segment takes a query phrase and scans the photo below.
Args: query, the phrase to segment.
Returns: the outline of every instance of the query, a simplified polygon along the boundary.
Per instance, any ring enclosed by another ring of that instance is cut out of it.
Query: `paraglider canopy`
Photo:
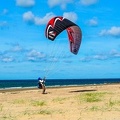
[[[48,22],[45,33],[46,37],[51,40],[54,41],[55,39],[62,31],[67,30],[69,42],[70,42],[70,50],[73,54],[77,54],[79,50],[81,42],[82,37],[82,33],[80,27],[71,21],[65,18],[61,17],[55,17],[53,18]]]

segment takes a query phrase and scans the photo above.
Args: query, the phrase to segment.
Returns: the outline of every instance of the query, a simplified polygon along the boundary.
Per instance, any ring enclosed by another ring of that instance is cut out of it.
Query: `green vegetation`
[[[93,102],[97,102],[101,101],[103,97],[106,93],[104,92],[92,92],[90,93],[84,93],[79,95],[78,97],[81,102],[91,102],[89,103]]]
[[[93,106],[89,109],[92,111],[95,111],[100,110],[100,107],[98,106]]]
[[[54,102],[60,102],[58,103],[63,104],[65,101],[66,100],[69,98],[58,97],[52,100]]]
[[[108,102],[109,103],[106,103],[107,108],[111,109],[110,110],[114,108],[115,110],[119,110],[120,112],[120,100],[113,100],[110,98]]]
[[[41,110],[37,113],[40,114],[48,115],[52,113],[52,112],[48,110]]]
[[[117,102],[116,101],[112,101],[111,98],[108,103],[107,102],[108,107],[113,107]]]
[[[15,116],[11,116],[11,114],[4,114],[4,116],[3,114],[1,118],[0,116],[0,120],[16,120],[16,117]]]
[[[91,111],[96,111],[100,110],[103,111],[108,110],[106,111],[110,110],[109,111],[111,110],[120,111],[120,100],[114,100],[108,99],[110,100],[106,103],[105,103],[101,106],[99,106],[95,105],[90,108],[87,109]]]
[[[105,110],[109,111],[113,110],[118,111],[120,111],[120,100],[114,100],[114,97],[113,99],[111,98],[106,101],[105,98],[106,100],[107,96],[111,94],[112,93],[107,92],[109,93],[105,92],[93,92],[91,93],[83,93],[78,96],[76,97],[78,97],[78,101],[81,103],[87,102],[90,103],[95,103],[91,106],[89,106],[89,103],[87,107],[86,106],[87,109],[86,110],[95,111],[99,111],[99,110],[103,111],[107,111]],[[100,106],[99,107],[99,102],[102,102],[102,105]],[[103,101],[105,100],[106,102]]]
[[[31,104],[34,106],[42,106],[46,105],[46,102],[44,101],[40,101],[32,100]]]
[[[13,102],[13,104],[25,104],[25,101],[22,99],[15,99]]]
[[[39,114],[44,115],[48,115],[52,114],[52,111],[45,109],[41,109],[39,110],[27,110],[22,113],[25,115],[35,115]]]
[[[0,103],[0,111],[2,111],[3,107],[2,103],[1,105]]]

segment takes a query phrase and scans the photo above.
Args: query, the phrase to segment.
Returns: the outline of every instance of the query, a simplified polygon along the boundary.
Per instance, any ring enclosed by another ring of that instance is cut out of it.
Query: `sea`
[[[71,86],[81,86],[90,85],[105,84],[117,84],[115,83],[119,84],[120,82],[120,78],[115,79],[111,78],[107,78],[109,79],[50,79],[46,80],[45,84],[47,88],[48,87],[56,87]],[[24,80],[0,80],[0,89],[10,89],[25,88],[37,88],[38,86],[38,80],[34,79],[24,79],[26,80],[22,79]]]

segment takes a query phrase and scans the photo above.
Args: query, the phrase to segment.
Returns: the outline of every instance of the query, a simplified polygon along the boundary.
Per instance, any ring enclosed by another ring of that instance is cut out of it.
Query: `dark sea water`
[[[67,86],[74,86],[83,85],[87,85],[102,84],[107,84],[120,83],[120,77],[119,79],[115,79],[111,78],[113,79],[108,78],[110,79],[50,79],[46,80],[46,86],[52,87]],[[33,88],[31,87],[35,88],[36,87],[37,89],[38,84],[38,80],[0,80],[0,89],[4,89],[8,88],[6,89],[10,88],[8,89],[17,88]]]

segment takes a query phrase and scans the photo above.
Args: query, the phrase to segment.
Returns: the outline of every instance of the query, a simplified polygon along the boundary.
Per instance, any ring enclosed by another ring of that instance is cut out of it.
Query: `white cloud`
[[[120,27],[112,26],[114,27],[109,28],[111,29],[106,30],[106,29],[101,31],[100,34],[100,35],[104,36],[105,35],[110,35],[116,37],[120,37]]]
[[[32,24],[30,23],[34,23],[35,16],[34,15],[31,11],[27,11],[29,12],[25,12],[23,15],[23,20],[26,22]]]
[[[33,24],[38,25],[46,24],[51,18],[57,16],[55,14],[51,12],[46,14],[44,17],[40,17],[36,16],[30,11],[26,12],[23,14],[23,20],[29,24]],[[65,12],[64,14],[63,12],[63,17],[64,17],[71,20],[71,21],[75,22],[78,18],[76,13],[74,12]]]
[[[114,49],[110,51],[110,55],[113,57],[120,57],[120,52]]]
[[[109,59],[110,58],[108,53],[108,55],[106,54],[97,54],[93,55],[89,55],[79,59],[81,60],[79,61],[86,62],[90,62],[94,60],[99,60],[103,61]]]
[[[2,57],[1,61],[4,62],[10,62],[14,61],[14,58],[12,57],[8,57],[4,56],[6,57]]]
[[[80,61],[85,62],[90,62],[91,61],[91,57],[87,56],[85,57],[80,58]]]
[[[46,24],[48,21],[49,20],[53,17],[56,16],[51,12],[49,13],[47,13],[43,18],[37,17],[35,17],[35,24],[37,25]]]
[[[80,0],[80,3],[83,5],[87,6],[95,4],[99,1],[97,0]]]
[[[16,4],[17,6],[26,7],[31,7],[35,5],[35,0],[16,0]]]
[[[97,26],[98,24],[97,18],[93,17],[95,18],[93,18],[88,21],[87,22],[88,25],[93,26]]]
[[[23,48],[18,44],[14,46],[11,50],[13,52],[19,52],[23,51]]]
[[[45,55],[44,54],[40,52],[35,50],[30,50],[32,51],[29,51],[28,55],[27,53],[28,59],[29,60],[34,60],[34,61],[45,57]]]
[[[101,60],[106,60],[108,57],[106,55],[100,54],[98,55],[93,56],[94,59]]]
[[[23,20],[28,23],[31,24],[39,25],[44,24],[46,24],[51,18],[55,16],[54,13],[51,12],[46,14],[43,18],[35,16],[31,11],[29,11],[23,14]]]
[[[64,12],[63,14],[63,18],[64,17],[71,20],[71,21],[75,22],[77,19],[77,14],[74,12]]]
[[[86,56],[80,58],[80,61],[85,62],[89,62],[94,60],[98,60],[103,61],[107,60],[111,59],[109,60],[113,59],[120,58],[120,52],[118,50],[114,49],[111,50],[106,52],[98,53],[91,55],[86,55],[88,56],[84,55]]]
[[[29,61],[36,62],[45,60],[46,55],[42,52],[38,51],[34,49],[27,49],[22,47],[18,44],[12,44],[12,48],[10,49],[9,50],[9,46],[7,50],[0,52],[0,62],[18,62]]]
[[[74,0],[48,0],[48,4],[51,8],[52,7],[59,5],[62,9],[65,9],[67,4],[70,3],[74,2],[72,1]]]
[[[8,25],[7,21],[0,21],[0,28],[3,28],[1,29],[8,27]]]

